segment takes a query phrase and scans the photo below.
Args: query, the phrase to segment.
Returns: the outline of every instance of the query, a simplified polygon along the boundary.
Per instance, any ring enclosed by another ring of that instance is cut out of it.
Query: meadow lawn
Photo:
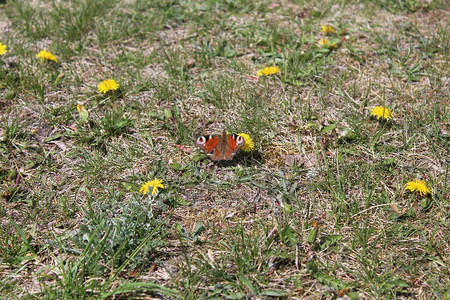
[[[450,299],[449,255],[450,251],[449,209],[450,121],[449,6],[446,0],[284,0],[167,0],[155,1],[133,0],[25,0],[0,0],[0,298],[7,299],[137,299]],[[194,143],[199,136],[223,132],[242,135],[246,142],[231,161],[214,162]]]

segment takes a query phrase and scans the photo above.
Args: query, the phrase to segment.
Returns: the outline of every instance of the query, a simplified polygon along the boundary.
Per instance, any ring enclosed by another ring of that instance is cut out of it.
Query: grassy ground
[[[5,1],[0,2],[0,41],[9,51],[0,57],[0,216],[0,297],[68,299],[122,297],[199,299],[203,298],[254,299],[271,297],[316,299],[343,297],[368,299],[387,298],[449,299],[449,118],[449,14],[447,1],[432,0],[320,1],[207,1],[75,0],[71,1]],[[239,153],[233,162],[214,164],[192,143],[199,134],[219,133],[223,130],[249,134],[255,143],[254,151]],[[162,179],[165,187],[153,196],[139,194],[140,185],[155,178]],[[432,190],[426,197],[404,189],[406,182],[423,179]],[[369,116],[374,106],[386,106],[392,110],[393,120],[383,121]],[[118,90],[102,94],[97,91],[98,83],[111,77],[121,85]],[[255,76],[259,68],[278,65],[280,73],[268,76]],[[35,55],[45,49],[56,55],[58,62],[41,60]],[[330,33],[321,32],[321,25],[329,24],[336,30]],[[320,38],[326,37],[331,44],[318,46]]]

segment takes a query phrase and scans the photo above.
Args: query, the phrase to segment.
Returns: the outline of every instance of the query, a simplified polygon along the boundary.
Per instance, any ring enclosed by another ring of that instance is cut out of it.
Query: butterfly
[[[228,160],[232,160],[236,153],[238,149],[242,147],[245,143],[245,139],[241,136],[236,134],[227,134],[225,129],[221,135],[210,135],[202,136],[197,138],[195,144],[206,152],[208,157],[214,161]]]

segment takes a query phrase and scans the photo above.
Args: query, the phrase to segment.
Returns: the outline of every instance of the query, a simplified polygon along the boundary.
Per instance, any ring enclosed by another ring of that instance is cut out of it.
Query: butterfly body
[[[228,160],[232,160],[236,153],[238,149],[244,145],[245,140],[242,136],[235,134],[227,134],[225,130],[221,135],[208,135],[197,138],[195,144],[204,150],[207,154],[213,161]]]

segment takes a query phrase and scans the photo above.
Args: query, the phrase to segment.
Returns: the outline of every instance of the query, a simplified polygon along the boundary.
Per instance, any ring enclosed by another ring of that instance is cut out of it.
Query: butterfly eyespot
[[[237,134],[236,141],[239,145],[240,144],[245,142],[245,140],[242,136],[238,135]]]
[[[205,144],[206,140],[207,139],[203,136],[199,137],[196,141],[196,142],[198,145],[202,145]]]

